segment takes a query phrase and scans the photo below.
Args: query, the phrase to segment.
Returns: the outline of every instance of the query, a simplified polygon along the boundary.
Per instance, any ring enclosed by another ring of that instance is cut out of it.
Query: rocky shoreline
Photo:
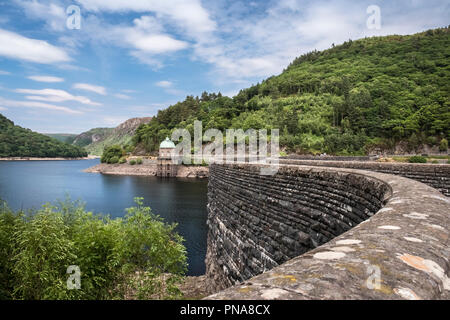
[[[123,175],[146,176],[156,176],[157,170],[157,165],[155,164],[129,165],[131,164],[106,164],[102,163],[86,169],[82,172],[93,173],[97,173],[113,175]],[[202,166],[187,166],[181,165],[178,169],[177,178],[207,178],[209,175],[209,171],[208,167]]]
[[[58,157],[47,158],[33,157],[6,157],[0,158],[0,161],[54,161],[73,160],[87,160],[101,158],[97,156],[89,156],[87,157],[70,158]]]

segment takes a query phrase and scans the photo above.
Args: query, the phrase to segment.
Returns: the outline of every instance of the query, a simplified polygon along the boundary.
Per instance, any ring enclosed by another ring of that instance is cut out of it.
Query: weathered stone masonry
[[[369,161],[346,161],[296,160],[281,160],[281,163],[285,164],[304,165],[310,166],[331,167],[365,170],[380,172],[390,174],[398,175],[422,182],[438,190],[450,198],[450,165],[446,164],[422,164],[400,163],[388,163]]]
[[[244,164],[210,166],[210,177],[208,195],[208,227],[207,276],[211,286],[217,290],[228,288],[208,298],[215,299],[386,299],[448,299],[450,287],[449,272],[450,268],[449,229],[450,200],[434,189],[416,181],[381,173],[347,169],[323,168],[292,165],[282,165],[275,176],[263,176],[259,174],[259,166]],[[368,288],[367,279],[376,266],[381,272],[381,282],[373,288]]]

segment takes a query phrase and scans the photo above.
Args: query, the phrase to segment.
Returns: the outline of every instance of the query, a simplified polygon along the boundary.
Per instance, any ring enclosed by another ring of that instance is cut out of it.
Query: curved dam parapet
[[[373,171],[397,175],[419,181],[428,185],[438,190],[449,198],[450,196],[450,165],[446,164],[434,164],[404,163],[365,161],[362,160],[358,161],[352,160],[348,161],[324,160],[311,160],[281,159],[279,163],[286,164],[301,165],[327,167],[332,167],[353,169]],[[352,157],[342,157],[345,159],[352,159]],[[360,158],[364,159],[364,157],[355,157]],[[333,159],[337,158],[329,157]]]
[[[438,191],[420,182],[397,176],[376,172],[339,168],[312,167],[282,164],[275,176],[260,175],[260,166],[248,164],[215,165],[210,165],[210,177],[208,191],[208,245],[206,261],[209,286],[217,291],[222,290],[206,299],[450,299],[450,248],[449,244],[450,214],[450,200]]]

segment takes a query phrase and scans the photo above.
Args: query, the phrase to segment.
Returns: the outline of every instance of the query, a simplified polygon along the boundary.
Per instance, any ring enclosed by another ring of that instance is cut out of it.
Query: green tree
[[[106,147],[104,150],[101,158],[101,162],[103,163],[107,163],[111,164],[114,163],[118,163],[120,158],[125,155],[125,153],[121,146],[117,145],[112,145],[114,146]]]

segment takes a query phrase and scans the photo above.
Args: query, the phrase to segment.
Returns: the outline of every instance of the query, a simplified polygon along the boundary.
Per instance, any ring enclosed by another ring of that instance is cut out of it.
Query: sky
[[[183,100],[188,95],[199,96],[203,91],[218,92],[231,97],[243,89],[282,72],[294,58],[313,50],[323,50],[351,39],[392,34],[410,34],[450,24],[450,2],[446,0],[368,0],[277,0],[271,1],[181,0],[0,0],[0,112],[18,125],[43,133],[80,133],[95,127],[113,127],[130,118],[156,115],[157,111]]]

